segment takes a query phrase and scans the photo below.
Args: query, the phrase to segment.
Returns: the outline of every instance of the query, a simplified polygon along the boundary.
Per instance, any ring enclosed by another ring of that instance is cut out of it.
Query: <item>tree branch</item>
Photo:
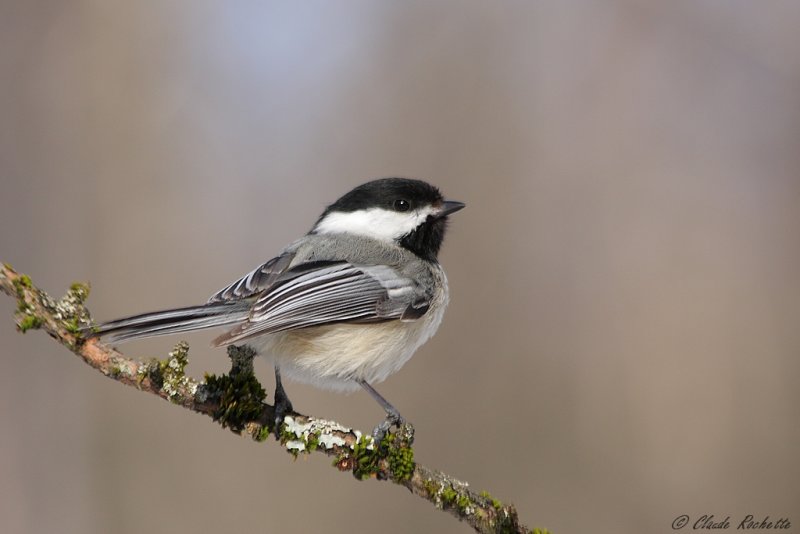
[[[56,301],[34,286],[28,276],[15,272],[8,263],[0,266],[0,291],[17,299],[16,323],[19,330],[41,329],[102,374],[124,384],[155,395],[192,411],[207,415],[234,432],[261,442],[272,436],[273,407],[263,402],[267,395],[253,373],[252,362],[255,352],[248,347],[230,347],[228,353],[232,360],[232,370],[225,376],[206,375],[203,381],[198,381],[184,374],[188,358],[188,344],[180,342],[165,360],[139,361],[128,357],[114,348],[94,338],[85,339],[81,333],[92,324],[89,313],[84,305],[89,293],[88,285],[74,283],[63,298]],[[334,458],[333,465],[342,471],[350,471],[358,479],[390,480],[469,524],[478,532],[546,533],[539,529],[530,530],[520,523],[514,505],[504,505],[486,492],[476,493],[465,483],[446,474],[415,463],[413,453],[413,428],[408,423],[376,444],[370,436],[337,423],[294,413],[286,417],[279,433],[281,445],[292,455],[322,453]]]

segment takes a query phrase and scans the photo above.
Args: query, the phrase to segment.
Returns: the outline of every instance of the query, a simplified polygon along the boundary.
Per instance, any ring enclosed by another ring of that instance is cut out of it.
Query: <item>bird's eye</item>
[[[396,201],[395,199],[393,206],[396,211],[403,212],[408,211],[410,208],[410,204],[407,200],[401,199],[397,199]]]

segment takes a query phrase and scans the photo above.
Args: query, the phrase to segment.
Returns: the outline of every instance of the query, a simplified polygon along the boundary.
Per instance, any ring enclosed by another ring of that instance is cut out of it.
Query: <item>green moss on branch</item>
[[[228,346],[228,355],[232,361],[231,371],[225,375],[206,374],[204,383],[199,386],[197,395],[209,400],[218,404],[218,408],[213,415],[214,420],[219,422],[223,427],[228,428],[235,432],[241,432],[249,422],[260,419],[264,411],[265,406],[266,392],[253,373],[253,359],[256,354],[254,350],[247,346]],[[258,437],[263,441],[269,433],[268,427],[265,435],[263,429],[259,431]]]

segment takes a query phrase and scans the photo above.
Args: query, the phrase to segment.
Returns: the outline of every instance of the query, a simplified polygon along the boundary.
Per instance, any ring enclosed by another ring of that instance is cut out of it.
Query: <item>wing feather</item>
[[[387,266],[368,266],[345,263],[326,263],[315,265],[312,269],[302,266],[295,272],[291,269],[286,271],[258,296],[253,304],[248,321],[213,341],[217,345],[231,344],[253,336],[288,330],[341,322],[370,322],[408,318],[407,309],[419,309],[426,304],[413,281]]]
[[[245,299],[257,294],[268,288],[272,285],[286,272],[294,257],[294,253],[285,253],[268,261],[241,278],[217,292],[208,299],[208,303],[213,303]]]

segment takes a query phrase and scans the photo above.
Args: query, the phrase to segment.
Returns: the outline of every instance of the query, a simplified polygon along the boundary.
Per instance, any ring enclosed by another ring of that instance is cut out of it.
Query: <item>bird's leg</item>
[[[372,433],[373,437],[376,442],[380,442],[385,436],[388,431],[393,425],[398,427],[406,422],[394,406],[393,406],[369,384],[363,380],[356,380],[381,406],[385,410],[386,414],[385,420],[375,427]]]
[[[293,410],[292,404],[285,391],[282,384],[279,366],[275,365],[275,382],[274,421],[274,432],[277,439],[280,439],[280,428],[286,415],[294,411]]]

